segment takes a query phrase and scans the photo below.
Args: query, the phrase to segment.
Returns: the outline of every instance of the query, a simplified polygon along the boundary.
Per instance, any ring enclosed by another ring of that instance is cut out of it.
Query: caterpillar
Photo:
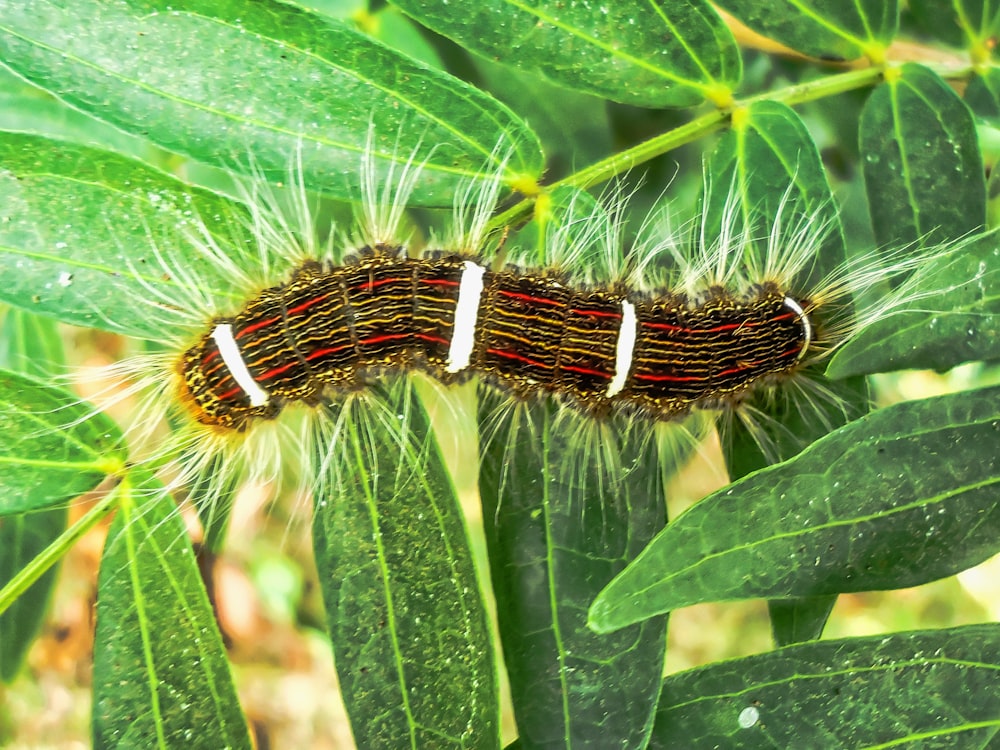
[[[643,300],[604,289],[576,289],[557,278],[532,275],[513,270],[494,272],[473,261],[459,258],[411,259],[401,256],[403,247],[363,248],[358,263],[331,268],[313,260],[295,270],[289,282],[261,292],[233,317],[214,320],[209,332],[183,354],[181,365],[182,401],[190,404],[198,422],[243,431],[253,419],[275,418],[288,400],[316,404],[325,387],[352,391],[364,382],[358,373],[373,369],[423,369],[447,385],[470,372],[525,399],[539,393],[557,393],[590,417],[605,417],[613,407],[665,421],[700,403],[714,402],[752,387],[759,379],[791,370],[807,354],[812,336],[809,300],[797,300],[770,283],[743,301],[719,292],[696,305],[678,295]]]
[[[420,177],[420,166],[408,160],[398,181],[376,188],[367,155],[361,165],[366,187],[359,227],[320,246],[304,186],[291,174],[291,215],[260,178],[246,188],[247,223],[260,245],[239,263],[202,224],[187,235],[201,256],[238,279],[238,288],[254,289],[239,306],[204,298],[195,279],[157,251],[155,255],[166,277],[183,280],[181,301],[148,284],[153,305],[172,335],[170,353],[139,357],[118,366],[146,396],[142,424],[154,424],[162,411],[180,413],[182,428],[164,451],[182,456],[183,481],[189,481],[217,455],[244,457],[234,463],[261,477],[275,476],[281,450],[262,449],[258,434],[269,422],[280,426],[287,409],[359,397],[384,374],[423,371],[444,387],[476,378],[521,403],[549,396],[597,424],[618,415],[642,423],[674,422],[698,411],[738,413],[754,393],[796,380],[808,367],[827,356],[861,320],[882,316],[900,294],[857,315],[850,311],[850,296],[892,273],[917,267],[917,258],[895,258],[888,264],[845,267],[805,289],[802,281],[830,229],[827,208],[789,220],[791,188],[783,196],[763,254],[751,250],[752,229],[737,226],[738,200],[731,190],[722,214],[724,225],[717,239],[707,238],[704,222],[693,226],[694,242],[655,217],[646,221],[631,252],[626,251],[617,218],[622,205],[590,205],[581,217],[576,195],[565,209],[567,220],[549,225],[544,239],[549,266],[533,267],[521,250],[508,265],[497,267],[497,241],[486,228],[503,184],[499,176],[462,195],[452,239],[433,243],[418,257],[398,238],[408,192]],[[285,438],[296,455],[311,455],[310,439],[299,432]],[[573,269],[595,244],[604,269]],[[651,270],[666,257],[673,268]]]

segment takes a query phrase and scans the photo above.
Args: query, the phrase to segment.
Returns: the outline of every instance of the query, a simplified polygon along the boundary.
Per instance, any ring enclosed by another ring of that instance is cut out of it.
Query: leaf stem
[[[0,591],[0,615],[51,567],[63,557],[72,545],[117,507],[120,484],[116,484],[102,499],[66,530],[16,574],[9,581]]]

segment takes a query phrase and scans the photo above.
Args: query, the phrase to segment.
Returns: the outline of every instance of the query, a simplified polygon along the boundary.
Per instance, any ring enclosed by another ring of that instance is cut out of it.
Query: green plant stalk
[[[0,591],[0,615],[50,568],[64,556],[71,546],[116,508],[120,484],[112,489],[94,506],[56,539],[13,577]]]
[[[872,66],[789,86],[776,92],[769,92],[737,101],[733,109],[712,111],[700,116],[681,126],[598,162],[548,186],[547,191],[563,186],[586,189],[606,181],[654,158],[681,146],[695,141],[726,126],[734,109],[739,109],[761,100],[777,101],[792,106],[836,95],[875,84],[880,80],[884,72],[884,66]],[[516,225],[532,210],[536,198],[529,197],[494,217],[488,227],[489,231]],[[947,78],[965,78],[974,71],[971,66],[947,66],[935,71]]]

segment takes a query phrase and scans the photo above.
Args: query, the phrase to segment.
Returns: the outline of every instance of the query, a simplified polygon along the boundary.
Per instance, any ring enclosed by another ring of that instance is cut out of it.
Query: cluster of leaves
[[[154,478],[131,466],[116,424],[44,380],[61,355],[52,320],[157,339],[157,321],[139,316],[132,301],[156,287],[168,298],[178,281],[141,270],[151,246],[186,263],[211,296],[238,294],[184,242],[179,226],[195,212],[232,244],[232,202],[209,190],[188,188],[166,173],[176,153],[209,185],[218,177],[196,163],[284,179],[289,154],[301,153],[304,185],[337,199],[357,197],[359,153],[369,151],[384,176],[400,154],[427,160],[412,203],[445,206],[464,183],[500,171],[506,183],[531,195],[583,189],[642,165],[655,194],[680,163],[677,194],[700,181],[702,160],[715,188],[736,189],[765,225],[783,194],[804,214],[833,203],[823,156],[848,182],[861,175],[876,244],[939,243],[986,227],[988,206],[981,138],[1000,123],[1000,75],[989,60],[1000,16],[987,2],[912,0],[903,18],[894,0],[862,0],[815,9],[791,0],[717,2],[760,34],[818,61],[867,60],[850,68],[742,51],[718,13],[703,0],[507,4],[400,0],[396,9],[354,10],[354,20],[385,42],[333,18],[342,8],[305,9],[268,0],[82,0],[76,3],[17,0],[0,11],[0,59],[11,70],[0,92],[0,298],[14,306],[5,319],[0,398],[0,609],[0,676],[12,679],[36,631],[52,576],[43,574],[90,524],[116,510],[101,565],[94,673],[93,732],[96,746],[249,747],[249,739],[218,632],[173,500]],[[619,460],[567,474],[562,468],[573,447],[548,404],[532,406],[529,419],[493,425],[479,474],[489,557],[521,746],[688,747],[989,744],[1000,724],[995,675],[1000,663],[1000,628],[992,625],[836,642],[816,642],[837,593],[916,585],[968,568],[999,550],[1000,390],[986,389],[891,407],[831,431],[837,412],[822,424],[783,420],[809,448],[770,468],[739,435],[727,455],[735,482],[666,526],[663,497],[667,467],[655,444],[609,426],[601,436]],[[360,413],[345,414],[343,482],[317,501],[313,533],[331,640],[356,742],[363,747],[499,746],[496,655],[463,521],[422,411],[406,387],[390,392],[418,451],[404,453],[363,437],[376,428]],[[847,399],[864,402],[863,375],[903,367],[945,368],[1000,355],[1000,268],[995,237],[987,234],[940,259],[940,270],[922,275],[944,293],[864,331],[837,354],[827,372]],[[668,611],[695,603],[752,597],[770,599],[776,651],[661,679]],[[948,54],[949,64],[893,64],[893,40],[900,34]],[[80,523],[66,530],[65,503],[100,485],[104,498]],[[844,255],[843,234],[833,231],[823,254]],[[531,209],[526,200],[496,220],[513,223]],[[709,215],[722,204],[710,187],[701,204]]]

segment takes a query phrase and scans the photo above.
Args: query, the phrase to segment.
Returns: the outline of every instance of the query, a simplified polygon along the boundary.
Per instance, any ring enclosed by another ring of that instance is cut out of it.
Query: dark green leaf
[[[968,361],[1000,359],[1000,238],[995,231],[950,248],[944,248],[943,256],[930,260],[926,268],[919,269],[913,283],[902,286],[893,294],[899,302],[882,317],[866,325],[835,354],[827,370],[831,378],[908,368],[929,368],[944,370]]]
[[[413,156],[427,163],[411,201],[422,204],[449,204],[458,184],[501,168],[508,180],[538,177],[543,163],[536,138],[516,116],[483,92],[405,57],[342,24],[272,0],[131,0],[110,4],[101,0],[82,0],[69,6],[56,0],[7,2],[0,24],[0,59],[19,74],[80,109],[132,133],[141,134],[164,147],[216,166],[261,172],[274,181],[287,179],[291,157],[300,152],[305,184],[340,197],[358,197],[360,153],[369,151],[382,182],[391,168]]]
[[[63,357],[62,343],[53,321],[12,309],[7,311],[0,329],[0,366],[39,377],[50,376],[62,367]],[[58,569],[54,567],[47,571],[0,616],[0,681],[9,682],[17,675],[26,654],[41,628]],[[8,581],[30,561],[50,544],[66,529],[68,508],[60,508],[0,518],[0,581]]]
[[[926,246],[964,236],[984,226],[986,218],[986,194],[983,165],[973,119],[967,107],[941,78],[925,67],[908,63],[901,68],[887,70],[885,82],[874,91],[863,109],[860,127],[860,147],[865,183],[876,240],[882,247],[897,247],[905,243],[919,243]]]
[[[710,181],[704,201],[706,236],[714,237],[720,234],[727,202],[737,202],[739,209],[732,218],[736,235],[748,224],[752,253],[761,260],[766,257],[766,245],[776,222],[780,221],[778,235],[784,245],[790,246],[798,230],[803,232],[806,244],[813,248],[814,259],[794,281],[803,291],[820,282],[844,260],[844,241],[832,196],[816,144],[798,115],[783,103],[760,101],[734,113],[732,129],[723,136],[710,156],[707,169]]]
[[[17,676],[28,650],[39,632],[47,612],[50,595],[55,583],[58,567],[53,567],[46,572],[0,615],[0,681],[9,683]],[[44,549],[66,528],[68,509],[64,507],[23,515],[0,517],[0,581],[7,582],[40,552]]]
[[[332,406],[327,416],[337,424],[336,443],[329,446],[313,529],[316,557],[341,689],[359,747],[499,748],[499,710],[497,680],[492,643],[460,509],[422,409],[407,382],[387,396],[348,402],[338,414]]]
[[[597,636],[586,627],[586,609],[595,594],[636,555],[664,523],[662,472],[657,447],[648,430],[640,427],[629,433],[616,423],[582,423],[564,413],[560,418],[550,401],[497,413],[498,399],[486,399],[480,406],[480,431],[484,448],[480,473],[480,488],[502,642],[521,741],[525,747],[645,747],[659,687],[665,645],[664,618],[657,618],[609,636]]]
[[[893,39],[898,27],[898,8],[896,0],[855,0],[851,2],[826,2],[811,0],[719,0],[718,4],[748,26],[764,35],[805,54],[826,60],[847,60],[866,55],[876,61],[884,60],[885,49]]]
[[[729,103],[741,75],[741,62],[734,38],[705,0],[662,0],[597,3],[566,3],[555,0],[510,1],[491,5],[468,0],[397,0],[396,4],[425,25],[485,57],[542,76],[553,83],[620,102],[649,107],[694,106],[707,98],[720,105]]]
[[[747,658],[714,664],[668,677],[665,681],[651,748],[688,748],[692,750],[723,748],[891,748],[993,748],[1000,725],[1000,695],[995,688],[1000,664],[1000,626],[990,624],[936,631],[917,632],[798,645]]]
[[[994,127],[1000,127],[1000,70],[993,67],[972,76],[966,88],[964,95],[965,102],[976,116],[990,121]]]
[[[69,393],[39,380],[0,370],[0,488],[0,516],[60,505],[93,488],[108,474],[120,470],[125,460],[121,434],[112,421]]]
[[[123,484],[118,513],[108,535],[100,569],[94,656],[93,735],[95,748],[251,748],[251,744],[211,606],[205,594],[182,518],[168,493],[156,482],[148,479],[139,488]]]
[[[806,597],[791,599],[778,599],[769,601],[768,606],[773,638],[776,645],[783,646],[819,638],[837,599],[836,595],[814,597]]]
[[[780,598],[829,595],[842,592],[901,588],[934,580],[978,564],[1000,549],[1000,387],[891,406],[858,420],[816,442],[792,460],[748,476],[704,500],[670,524],[623,573],[598,596],[589,614],[592,626],[604,633],[670,610],[700,602],[758,597]]]
[[[981,62],[988,61],[990,54],[989,40],[995,36],[1000,26],[1000,8],[985,0],[950,0],[946,3],[939,0],[909,0],[908,5],[911,12],[925,32],[937,38],[956,46],[966,47],[973,51],[974,59]]]
[[[777,236],[779,254],[789,254],[802,242],[810,247],[811,261],[794,279],[778,270],[776,281],[805,300],[845,258],[844,241],[832,196],[816,145],[801,119],[790,109],[780,103],[761,101],[734,115],[733,128],[722,138],[710,156],[707,169],[710,178],[703,203],[708,237],[727,236],[734,244],[747,225],[751,244],[750,250],[762,263],[768,252],[768,238]],[[839,384],[827,383],[816,366],[803,375],[833,392],[837,397],[821,402],[787,396],[775,399],[774,393],[761,391],[745,406],[752,410],[752,429],[743,421],[733,421],[723,443],[730,475],[736,479],[769,463],[792,456],[811,441],[864,412],[868,393],[862,381]],[[734,223],[729,232],[722,230],[723,222]],[[727,211],[736,200],[739,212]]]

